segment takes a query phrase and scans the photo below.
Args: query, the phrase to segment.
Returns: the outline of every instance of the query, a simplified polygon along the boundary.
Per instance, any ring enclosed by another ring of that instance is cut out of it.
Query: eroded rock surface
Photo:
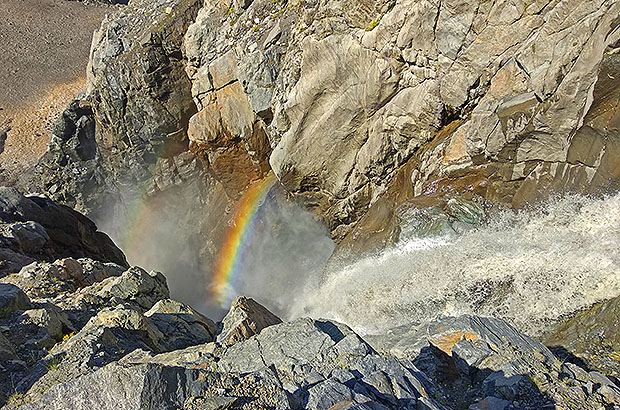
[[[282,320],[253,299],[241,296],[235,299],[232,304],[227,314],[221,321],[221,328],[217,336],[217,341],[225,345],[231,345],[249,338],[260,333],[265,328],[282,322]]]

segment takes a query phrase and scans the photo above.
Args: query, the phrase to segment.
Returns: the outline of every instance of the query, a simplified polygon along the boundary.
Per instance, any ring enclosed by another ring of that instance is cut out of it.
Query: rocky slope
[[[0,184],[7,185],[23,179],[25,170],[30,170],[45,151],[51,137],[50,128],[64,108],[86,84],[85,71],[89,57],[89,49],[93,32],[100,24],[105,14],[114,10],[109,7],[82,2],[63,0],[4,0],[0,6],[3,22],[0,28],[0,83],[2,87],[0,94]]]
[[[5,409],[117,409],[438,409],[590,409],[620,407],[620,389],[612,378],[557,359],[547,347],[518,332],[514,327],[499,319],[469,316],[442,319],[426,325],[411,324],[365,340],[344,324],[332,321],[303,318],[285,323],[250,298],[238,298],[218,325],[185,304],[170,299],[165,277],[160,273],[125,266],[120,253],[103,234],[77,237],[74,248],[60,247],[52,229],[26,204],[48,204],[47,216],[60,219],[74,213],[41,197],[27,198],[8,188],[0,191],[2,249],[24,257],[23,263],[7,270],[0,279],[0,396]],[[84,251],[97,245],[113,254],[79,258],[75,252],[79,244]],[[19,215],[28,222],[12,222],[10,215]],[[33,247],[55,251],[34,253]]]

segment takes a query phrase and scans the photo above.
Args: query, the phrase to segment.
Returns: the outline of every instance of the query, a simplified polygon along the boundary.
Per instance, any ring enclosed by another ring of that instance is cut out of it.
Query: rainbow
[[[227,233],[217,259],[208,291],[213,301],[217,301],[222,307],[226,307],[234,295],[233,285],[238,278],[243,258],[244,244],[248,242],[251,235],[258,211],[276,180],[272,174],[264,179],[251,185],[240,200],[235,210],[233,222]]]

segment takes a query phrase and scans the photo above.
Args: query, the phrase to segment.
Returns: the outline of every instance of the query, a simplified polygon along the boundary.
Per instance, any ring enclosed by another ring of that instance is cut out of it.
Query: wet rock
[[[620,328],[619,324],[620,304],[620,296],[597,304],[577,313],[558,324],[542,338],[543,342],[562,359],[584,364],[592,369],[598,370],[616,377],[620,377],[620,366],[618,353],[620,349]]]
[[[5,283],[0,283],[0,317],[5,317],[17,310],[26,310],[32,308],[32,306],[28,297],[20,288],[14,285]]]
[[[540,408],[554,404],[561,406],[577,406],[593,409],[613,403],[613,395],[609,398],[593,390],[596,377],[577,367],[563,367],[561,362],[542,344],[522,334],[509,324],[499,319],[470,316],[443,318],[424,326],[403,327],[399,330],[395,329],[390,336],[375,336],[370,340],[379,349],[412,358],[415,366],[435,383],[443,383],[443,392],[450,401],[473,404],[472,408],[482,408],[490,401],[500,400],[498,405],[515,402],[524,403],[525,408]],[[601,380],[599,386],[609,386],[609,393],[616,387]],[[401,350],[406,345],[410,348]]]
[[[181,349],[194,345],[207,343],[213,341],[216,329],[216,324],[187,305],[170,299],[158,301],[151,309],[144,314],[159,330],[165,336],[160,343],[162,350],[169,351]]]
[[[232,345],[240,341],[248,339],[252,336],[259,334],[264,328],[283,322],[267,309],[252,299],[242,296],[237,298],[232,302],[230,310],[222,320],[217,338],[218,342],[228,346]]]

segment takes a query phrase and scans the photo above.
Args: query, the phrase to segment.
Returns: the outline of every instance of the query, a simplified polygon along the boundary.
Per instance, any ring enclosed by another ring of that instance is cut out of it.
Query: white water
[[[297,295],[289,312],[291,317],[308,316],[329,318],[342,321],[362,333],[378,333],[395,326],[428,320],[442,314],[455,315],[471,313],[497,316],[509,319],[522,330],[534,335],[540,332],[548,322],[604,299],[620,295],[620,193],[606,199],[593,200],[578,196],[571,196],[551,201],[537,209],[517,213],[507,211],[495,216],[488,225],[461,235],[409,240],[379,255],[361,260],[355,264],[324,273],[323,277],[307,282],[306,288]]]

